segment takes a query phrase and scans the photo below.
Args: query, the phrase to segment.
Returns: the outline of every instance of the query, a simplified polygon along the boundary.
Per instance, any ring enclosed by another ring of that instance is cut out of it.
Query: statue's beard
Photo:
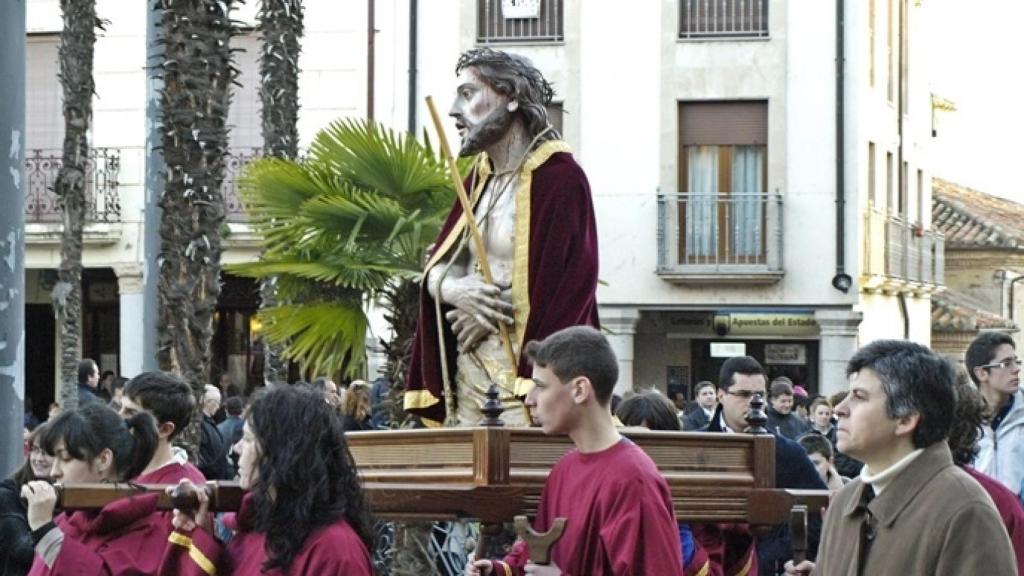
[[[478,154],[507,136],[513,123],[515,116],[503,106],[496,108],[476,125],[467,125],[459,155],[463,157]]]

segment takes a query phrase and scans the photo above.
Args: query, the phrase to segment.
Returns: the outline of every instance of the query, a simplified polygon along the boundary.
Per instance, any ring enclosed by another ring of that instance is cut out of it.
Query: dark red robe
[[[532,173],[529,193],[528,292],[529,309],[524,327],[517,325],[514,337],[517,349],[530,340],[542,339],[556,331],[574,325],[599,326],[596,293],[598,274],[598,243],[595,219],[589,184],[583,171],[561,141],[551,141],[543,144],[530,154],[522,170]],[[419,315],[406,386],[405,409],[438,423],[445,419],[441,362],[442,349],[439,343],[435,302],[425,285],[421,282]],[[444,259],[435,254],[426,270],[450,256],[453,232],[462,216],[461,206],[456,203],[442,229],[435,246]],[[450,375],[454,383],[456,365],[456,339],[448,323],[444,322],[443,331]],[[519,355],[517,376],[530,378],[532,368],[525,356]],[[467,189],[478,201],[484,182],[478,182],[477,191],[469,191],[472,175],[467,181]],[[479,172],[483,181],[489,172],[488,167]],[[517,194],[517,221],[521,205]],[[442,313],[452,308],[443,304]]]
[[[42,558],[37,554],[29,576],[83,576],[152,575],[157,573],[171,526],[162,514],[155,513],[158,496],[154,492],[112,502],[98,512],[77,511],[70,515],[61,514],[53,520],[65,535],[52,569],[47,567]]]
[[[1024,575],[1024,508],[1014,493],[997,480],[969,466],[963,466],[962,469],[975,479],[989,495],[993,501],[1007,530],[1016,557],[1019,573]]]
[[[40,557],[36,557],[31,574],[78,575],[156,574],[160,564],[160,559],[168,537],[172,530],[171,512],[162,512],[156,509],[156,494],[121,499],[111,503],[97,513],[81,511],[57,516],[54,521],[66,535],[52,570],[47,568]],[[205,484],[205,478],[192,464],[172,462],[150,473],[138,477],[133,481],[140,484],[175,484],[182,478],[187,478],[197,484]]]
[[[554,467],[546,482],[533,527],[540,532],[547,532],[556,517],[567,518],[564,534],[551,550],[551,560],[568,576],[651,576],[678,575],[683,573],[682,551],[669,488],[649,456],[629,440],[624,439],[612,447],[597,453],[584,454],[574,450],[562,457]],[[518,540],[512,550],[502,561],[493,561],[494,574],[502,576],[508,574],[522,575],[530,551],[524,542]]]

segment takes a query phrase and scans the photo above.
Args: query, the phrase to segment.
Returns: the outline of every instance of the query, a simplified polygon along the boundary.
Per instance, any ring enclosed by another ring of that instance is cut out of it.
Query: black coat
[[[775,488],[827,490],[827,487],[818,474],[803,448],[796,442],[773,432],[775,439]],[[763,575],[770,575],[782,572],[785,562],[792,558],[792,544],[788,525],[784,524],[775,528],[769,535],[757,538],[757,546],[759,573]],[[816,557],[821,531],[821,518],[815,514],[808,517],[808,559],[812,560]],[[722,406],[719,405],[707,426],[702,430],[709,432],[724,432],[720,425]]]
[[[775,434],[784,436],[792,440],[796,440],[801,436],[811,431],[812,427],[810,423],[791,412],[788,414],[781,414],[768,405],[766,412],[768,419],[767,428]]]
[[[218,429],[212,417],[204,415],[201,425],[201,432],[198,468],[208,480],[231,480],[230,466],[227,457],[229,446]]]
[[[20,500],[20,487],[11,479],[0,480],[0,575],[9,576],[20,576],[28,573],[31,567],[35,553],[31,531],[27,522],[27,512]]]
[[[702,408],[698,408],[698,409],[688,413],[684,416],[682,421],[685,431],[700,431],[708,425],[710,420]]]
[[[823,436],[829,440],[833,449],[834,459],[834,465],[837,471],[841,476],[852,479],[859,476],[863,463],[857,460],[839,452],[836,445],[837,439],[837,428],[833,425],[830,429],[827,434],[823,434],[812,428],[813,432]]]

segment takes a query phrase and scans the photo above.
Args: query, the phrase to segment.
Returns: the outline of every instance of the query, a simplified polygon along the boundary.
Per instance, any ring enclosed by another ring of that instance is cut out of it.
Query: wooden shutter
[[[767,101],[701,101],[699,102],[681,102],[679,106],[679,130],[680,146],[695,145],[767,145]]]

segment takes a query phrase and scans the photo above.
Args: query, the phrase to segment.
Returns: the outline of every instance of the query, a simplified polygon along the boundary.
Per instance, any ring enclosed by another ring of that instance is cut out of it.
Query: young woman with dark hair
[[[323,400],[323,395],[306,386],[282,386],[260,393],[253,401],[245,420],[243,438],[238,444],[240,485],[249,491],[235,520],[228,526],[236,531],[225,550],[212,534],[206,491],[199,491],[199,507],[194,516],[175,509],[174,528],[160,574],[185,576],[220,573],[235,574],[303,574],[360,576],[373,574],[369,551],[372,547],[372,524],[338,414]],[[183,490],[195,490],[189,480],[179,483]]]
[[[27,517],[37,553],[29,575],[65,574],[132,575],[155,574],[159,564],[163,543],[169,530],[165,520],[156,514],[157,494],[147,494],[112,502],[99,511],[64,512],[54,517],[56,494],[51,483],[36,480],[24,485],[20,494],[28,503]],[[148,414],[140,414],[125,420],[109,407],[95,402],[69,412],[65,412],[49,423],[41,438],[43,450],[56,457],[52,469],[53,480],[65,483],[123,482],[138,475],[149,462],[156,448],[158,435],[154,419]]]
[[[36,427],[28,436],[25,443],[27,454],[26,461],[11,477],[0,482],[0,574],[7,576],[21,576],[28,573],[34,557],[34,548],[25,505],[20,498],[21,487],[31,481],[49,479],[54,459],[42,449],[41,437],[46,428],[45,424]]]

